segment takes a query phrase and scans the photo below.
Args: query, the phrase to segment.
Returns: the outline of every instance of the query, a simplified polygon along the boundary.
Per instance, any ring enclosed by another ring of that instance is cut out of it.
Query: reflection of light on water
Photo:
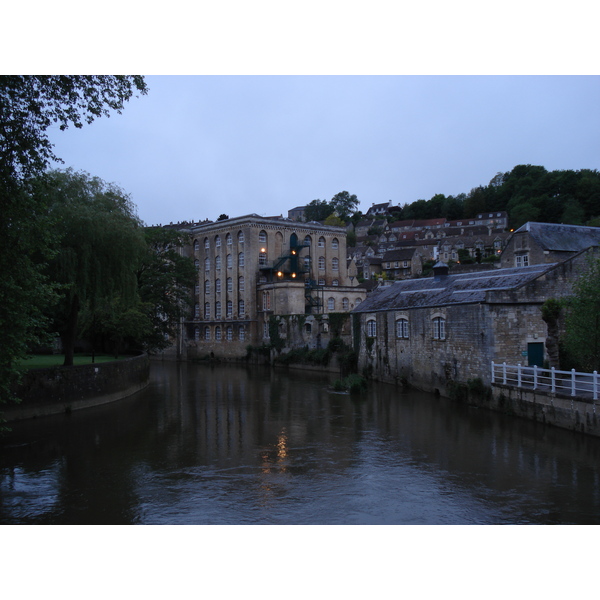
[[[285,434],[285,428],[281,433],[278,438],[277,448],[277,452],[279,460],[284,460],[287,456],[287,437]]]
[[[279,435],[278,433],[275,449],[276,455],[274,456],[273,451],[265,451],[261,453],[261,473],[270,477],[261,481],[260,485],[261,495],[260,504],[264,507],[268,506],[285,488],[278,484],[277,480],[271,479],[278,474],[287,473],[288,438],[284,427]]]

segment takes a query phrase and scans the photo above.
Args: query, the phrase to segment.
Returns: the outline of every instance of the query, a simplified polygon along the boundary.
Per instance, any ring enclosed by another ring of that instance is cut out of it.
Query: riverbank
[[[7,422],[69,412],[116,401],[129,396],[145,388],[149,384],[150,362],[146,353],[128,358],[106,362],[66,367],[58,366],[46,368],[33,368],[25,373],[19,386],[14,390],[21,403],[1,407],[2,418]]]

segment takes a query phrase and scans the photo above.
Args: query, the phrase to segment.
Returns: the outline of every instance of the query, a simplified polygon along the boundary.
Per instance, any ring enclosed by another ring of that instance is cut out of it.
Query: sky
[[[223,212],[231,217],[254,213],[263,216],[286,215],[288,210],[316,199],[329,200],[341,190],[357,195],[363,213],[374,203],[392,201],[395,206],[431,197],[435,194],[455,195],[487,183],[499,172],[505,172],[520,164],[542,165],[547,169],[597,169],[600,164],[600,76],[357,76],[252,76],[167,76],[146,76],[149,94],[130,99],[122,114],[100,119],[82,129],[52,130],[50,138],[66,167],[84,171],[123,188],[137,207],[139,217],[148,225],[183,221],[216,220]]]

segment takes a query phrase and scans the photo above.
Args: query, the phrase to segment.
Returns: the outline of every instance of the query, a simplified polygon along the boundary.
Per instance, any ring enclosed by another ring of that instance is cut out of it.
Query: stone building
[[[195,304],[191,318],[184,323],[183,343],[179,347],[188,357],[212,355],[232,358],[244,356],[248,345],[256,346],[270,343],[270,317],[277,315],[301,315],[303,323],[311,315],[324,315],[335,312],[348,312],[365,298],[367,292],[357,286],[356,273],[349,273],[346,252],[346,232],[344,228],[324,226],[314,222],[304,223],[281,218],[267,218],[253,214],[216,222],[202,223],[187,229],[191,238],[193,254],[198,271],[198,279],[195,289]],[[303,334],[318,335],[319,331],[305,326]],[[301,343],[307,343],[303,336]]]
[[[528,222],[513,233],[501,255],[501,267],[523,267],[531,265],[553,263],[564,260],[587,248],[600,245],[600,228],[582,226],[546,223]]]
[[[587,254],[595,249],[579,253],[560,263],[450,275],[446,266],[439,262],[434,269],[434,277],[404,280],[375,290],[353,312],[353,341],[359,356],[359,368],[384,381],[404,380],[421,389],[446,393],[449,382],[465,383],[470,379],[480,378],[485,384],[489,384],[491,361],[500,362],[543,365],[548,357],[545,344],[548,334],[546,323],[542,320],[540,306],[549,298],[559,298],[571,293],[573,282],[586,265]]]

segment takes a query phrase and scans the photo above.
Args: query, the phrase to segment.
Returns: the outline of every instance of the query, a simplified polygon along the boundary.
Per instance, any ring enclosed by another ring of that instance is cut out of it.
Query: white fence
[[[598,400],[598,392],[600,385],[600,381],[597,371],[590,373],[581,373],[574,370],[568,371],[561,371],[554,368],[546,369],[537,366],[527,367],[520,365],[508,365],[504,363],[499,364],[492,362],[491,368],[492,383],[507,385],[530,389],[560,393],[574,397],[592,398],[594,401]]]

